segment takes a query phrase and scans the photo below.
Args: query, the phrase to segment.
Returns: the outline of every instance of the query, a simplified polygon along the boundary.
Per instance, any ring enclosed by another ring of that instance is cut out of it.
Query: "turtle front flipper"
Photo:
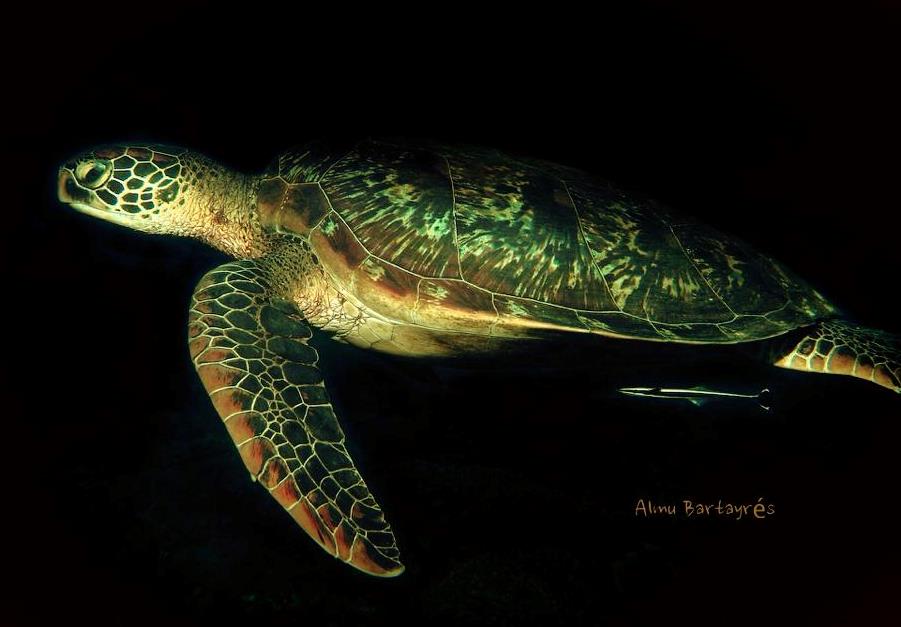
[[[343,433],[336,418],[317,365],[318,353],[307,343],[312,333],[294,306],[274,293],[265,259],[226,263],[205,275],[194,291],[189,319],[189,345],[192,359],[201,379],[249,471],[316,542],[332,555],[367,573],[380,576],[396,576],[403,571],[393,533],[345,448]]]
[[[817,373],[847,375],[867,380],[901,394],[901,339],[889,333],[864,327],[844,320],[831,320],[819,323],[805,332],[798,341],[794,340],[778,353],[775,365],[791,369]]]

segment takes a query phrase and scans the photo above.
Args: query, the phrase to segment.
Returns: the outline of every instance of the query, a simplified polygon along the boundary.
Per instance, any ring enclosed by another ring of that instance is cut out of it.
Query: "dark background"
[[[659,373],[620,371],[601,353],[585,352],[583,369],[462,372],[405,365],[317,339],[352,451],[396,531],[408,572],[395,581],[370,579],[325,556],[259,487],[252,484],[192,370],[184,344],[187,303],[196,280],[224,258],[196,243],[143,236],[73,213],[55,201],[55,167],[70,155],[94,144],[139,138],[195,148],[235,168],[258,172],[282,149],[310,138],[392,135],[491,145],[583,167],[738,235],[784,261],[859,320],[897,333],[899,167],[898,6],[860,1],[841,11],[819,3],[643,2],[590,10],[564,5],[419,4],[405,9],[243,6],[73,3],[7,15],[4,43],[3,147],[5,319],[6,474],[3,514],[4,625],[90,620],[94,625],[258,621],[262,624],[372,624],[410,620],[440,624],[695,624],[748,623],[890,624],[898,590],[897,482],[898,398],[865,382],[768,370],[680,365],[659,382],[715,383],[730,390],[769,385],[783,402],[769,415],[741,403],[690,407],[629,402],[610,393],[613,380],[644,386]],[[754,502],[760,497],[777,508],[768,520],[644,520],[634,517],[636,499]]]

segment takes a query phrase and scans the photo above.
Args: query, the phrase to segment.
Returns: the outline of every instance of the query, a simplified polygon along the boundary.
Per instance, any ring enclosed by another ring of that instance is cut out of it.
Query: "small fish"
[[[767,387],[755,394],[750,394],[716,391],[700,386],[688,388],[638,387],[626,387],[617,390],[625,395],[655,398],[685,400],[699,406],[706,401],[720,399],[746,399],[755,400],[762,409],[767,410],[771,408],[769,404],[770,391]]]

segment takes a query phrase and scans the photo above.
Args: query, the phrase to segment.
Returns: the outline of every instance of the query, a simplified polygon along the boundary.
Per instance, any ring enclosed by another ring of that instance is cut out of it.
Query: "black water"
[[[193,147],[237,168],[259,171],[278,150],[315,136],[402,135],[493,145],[583,167],[688,211],[773,253],[861,320],[896,332],[898,169],[897,10],[855,7],[850,15],[758,3],[741,11],[703,2],[683,11],[644,2],[589,15],[557,6],[490,15],[448,4],[443,13],[390,15],[382,11],[191,8],[162,12],[85,6],[25,15],[9,44],[3,139],[5,342],[7,488],[4,501],[4,625],[79,622],[108,625],[231,623],[345,625],[404,621],[459,625],[702,624],[781,622],[888,624],[898,584],[897,484],[898,398],[860,382],[753,367],[672,363],[632,372],[601,351],[586,352],[575,367],[479,371],[413,368],[317,338],[351,450],[396,531],[408,572],[394,581],[370,579],[325,556],[248,476],[193,372],[184,344],[187,301],[198,278],[224,258],[198,244],[144,237],[73,214],[54,201],[57,163],[91,143],[142,138]],[[774,391],[775,410],[766,414],[750,404],[685,405],[635,401],[611,392],[616,385],[650,385],[658,383]],[[776,510],[765,518],[636,516],[639,498],[681,507],[683,500],[756,504],[759,498]]]

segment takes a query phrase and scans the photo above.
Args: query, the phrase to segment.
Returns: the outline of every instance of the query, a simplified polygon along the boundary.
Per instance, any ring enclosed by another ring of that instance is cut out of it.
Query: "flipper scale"
[[[872,329],[844,320],[830,320],[821,322],[806,330],[799,340],[791,342],[788,348],[778,352],[775,366],[810,372],[851,376],[869,381],[901,394],[901,338],[880,330]]]
[[[269,281],[265,261],[245,260],[225,264],[206,274],[196,287],[190,310],[188,333],[190,355],[200,378],[248,470],[322,548],[334,556],[367,573],[380,576],[395,576],[403,571],[393,533],[346,450],[343,434],[323,383],[316,350],[307,343],[312,334],[296,308],[276,295]]]

